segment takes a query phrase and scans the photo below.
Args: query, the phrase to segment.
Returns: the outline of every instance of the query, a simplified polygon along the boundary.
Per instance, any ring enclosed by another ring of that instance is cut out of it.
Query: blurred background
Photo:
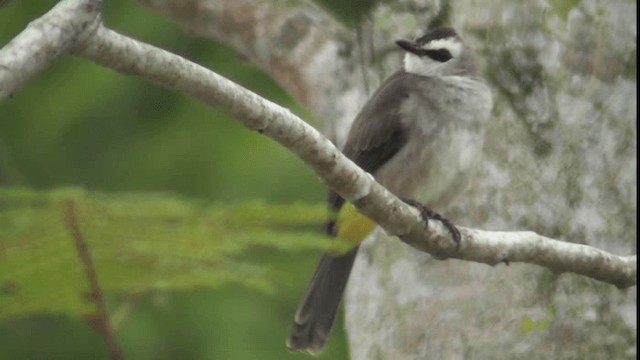
[[[258,199],[271,203],[301,202],[319,204],[325,200],[325,189],[317,177],[297,159],[268,138],[247,130],[236,121],[202,104],[135,78],[123,76],[74,56],[64,56],[12,98],[0,104],[0,186],[45,189],[73,186],[101,192],[158,192],[175,194],[212,203],[230,204]],[[118,340],[128,359],[264,359],[305,358],[287,353],[284,343],[295,308],[314,267],[318,251],[300,251],[285,255],[270,250],[253,249],[253,254],[265,264],[279,262],[278,291],[269,293],[241,286],[204,287],[181,291],[155,291],[138,295],[134,300],[108,295],[110,311],[123,310],[125,319],[118,331]],[[106,23],[113,28],[171,51],[212,69],[304,117],[305,111],[268,77],[225,46],[187,34],[179,26],[131,1],[107,1],[104,15]],[[0,319],[0,359],[67,359],[80,358],[103,359],[109,356],[101,337],[81,318],[53,313]],[[11,1],[0,7],[0,46],[4,45],[31,21],[51,8],[58,1]],[[337,326],[323,358],[334,359],[347,358],[342,326]]]

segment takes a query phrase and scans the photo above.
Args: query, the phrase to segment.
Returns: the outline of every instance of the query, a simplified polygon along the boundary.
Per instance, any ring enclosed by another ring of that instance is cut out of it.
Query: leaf
[[[0,320],[12,316],[49,312],[81,316],[93,312],[95,307],[89,296],[90,290],[88,277],[69,226],[64,223],[64,204],[72,201],[79,232],[94,265],[102,292],[112,294],[135,294],[157,290],[169,290],[237,284],[267,292],[273,291],[278,286],[276,266],[259,262],[264,251],[296,251],[326,248],[330,243],[319,231],[327,214],[324,204],[302,204],[278,205],[255,201],[232,205],[206,204],[162,194],[109,194],[88,192],[81,189],[65,189],[50,191],[37,191],[22,189],[0,189]]]

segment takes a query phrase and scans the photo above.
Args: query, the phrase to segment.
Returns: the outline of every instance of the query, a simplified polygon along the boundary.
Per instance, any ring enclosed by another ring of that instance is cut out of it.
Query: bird
[[[387,78],[370,97],[353,121],[342,150],[343,154],[374,177],[376,181],[410,205],[417,206],[425,220],[434,219],[441,221],[450,231],[454,241],[459,243],[460,235],[454,225],[424,204],[444,204],[449,202],[465,189],[473,177],[473,171],[481,160],[485,124],[489,118],[493,102],[490,89],[477,74],[472,52],[452,27],[441,27],[427,31],[413,40],[399,40],[395,42],[404,53],[402,67]],[[377,227],[374,222],[359,212],[335,192],[329,191],[328,202],[335,216],[327,222],[326,232],[329,236],[353,243],[352,249],[344,253],[326,251],[321,256],[306,292],[295,314],[291,332],[286,344],[290,351],[302,351],[315,355],[322,351],[332,328],[360,244]]]

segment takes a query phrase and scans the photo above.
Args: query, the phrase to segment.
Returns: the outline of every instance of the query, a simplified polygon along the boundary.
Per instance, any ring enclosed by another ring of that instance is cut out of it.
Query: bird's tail
[[[356,247],[347,253],[338,255],[327,252],[322,255],[306,293],[296,313],[290,336],[287,342],[287,347],[293,351],[304,351],[314,354],[319,353],[323,348],[334,322],[338,309],[358,248]]]

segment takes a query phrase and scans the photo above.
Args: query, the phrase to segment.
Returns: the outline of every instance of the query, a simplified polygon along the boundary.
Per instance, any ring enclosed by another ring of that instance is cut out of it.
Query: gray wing
[[[353,122],[346,142],[343,149],[343,153],[356,164],[369,173],[373,173],[398,152],[406,143],[409,133],[400,120],[399,108],[401,102],[408,98],[410,86],[414,83],[414,76],[401,70],[395,73],[385,80],[364,106]],[[329,203],[332,209],[336,210],[341,207],[345,200],[331,190],[329,197]]]

